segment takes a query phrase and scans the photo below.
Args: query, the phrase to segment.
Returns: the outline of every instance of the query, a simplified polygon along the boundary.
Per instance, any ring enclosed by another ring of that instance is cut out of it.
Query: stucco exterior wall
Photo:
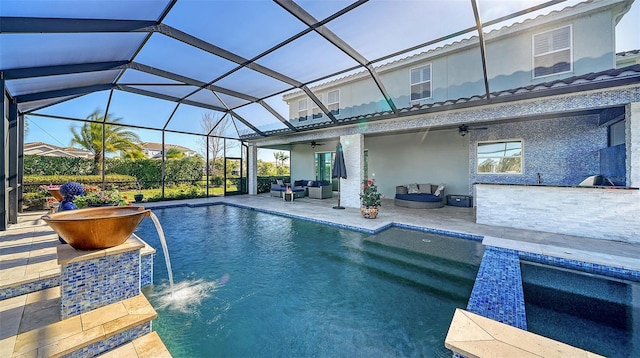
[[[528,86],[536,84],[615,68],[615,47],[614,35],[615,29],[611,9],[603,8],[597,12],[542,22],[535,26],[523,26],[521,30],[507,29],[502,31],[503,35],[497,36],[492,32],[486,35],[486,54],[490,91],[494,92]],[[485,94],[484,80],[479,47],[476,39],[471,39],[463,46],[452,46],[450,51],[446,46],[434,55],[430,53],[424,53],[399,60],[394,65],[378,68],[378,73],[387,91],[398,108],[410,108],[410,69],[431,63],[432,98],[421,100],[420,104],[439,102]],[[573,64],[572,71],[533,79],[533,35],[562,27],[571,26]],[[348,77],[323,86],[313,93],[323,94],[326,103],[326,92],[340,88],[340,113],[336,118],[346,118],[367,113],[373,113],[389,109],[380,92],[368,74]],[[307,96],[301,91],[299,96],[289,98],[289,119],[298,119],[298,100]],[[323,122],[328,119],[324,116],[320,119],[310,119],[302,123]],[[312,105],[309,100],[308,109]]]
[[[324,144],[315,148],[312,148],[309,143],[299,144],[293,145],[290,154],[290,172],[292,181],[306,179],[315,179],[315,158],[314,153],[324,151],[335,151],[336,141],[320,141]]]
[[[365,148],[368,152],[368,169],[369,179],[375,179],[380,192],[384,194],[386,198],[395,198],[395,186],[414,183],[446,184],[445,194],[461,194],[465,195],[469,193],[469,172],[468,168],[469,152],[469,138],[460,136],[454,128],[447,130],[427,131],[376,137],[365,137]]]

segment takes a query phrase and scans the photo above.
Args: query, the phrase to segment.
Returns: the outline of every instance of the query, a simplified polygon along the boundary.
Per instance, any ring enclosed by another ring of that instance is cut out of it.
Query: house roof
[[[640,65],[634,65],[623,68],[614,69],[553,81],[491,93],[490,104],[496,103],[520,100],[560,94],[572,93],[635,83],[640,83]],[[474,96],[439,102],[408,107],[399,110],[401,116],[405,116],[484,105],[487,105],[486,96]],[[390,111],[369,114],[340,119],[340,123],[352,123],[364,120],[378,120],[387,119],[396,115]],[[316,129],[326,127],[325,123],[309,123],[307,127]]]
[[[228,124],[219,136],[234,138],[261,137],[277,133],[307,130],[305,126],[290,123],[282,95],[301,89],[315,101],[335,126],[341,124],[309,89],[315,85],[365,69],[371,81],[381,83],[373,66],[434,48],[460,45],[456,41],[478,32],[478,26],[497,27],[486,36],[507,32],[514,26],[526,26],[539,20],[538,14],[551,12],[551,16],[603,6],[629,6],[633,0],[591,0],[574,7],[578,1],[551,1],[503,2],[500,9],[482,2],[374,1],[336,2],[292,1],[227,2],[170,0],[102,2],[97,6],[92,2],[74,2],[74,6],[64,6],[60,0],[42,0],[26,6],[20,0],[3,0],[0,9],[0,68],[3,73],[7,90],[24,115],[86,120],[77,110],[60,114],[68,103],[92,102],[87,113],[98,107],[123,118],[122,124],[142,129],[161,129],[168,132],[191,134],[211,134],[197,121],[203,112],[214,112],[217,120]],[[382,85],[376,86],[396,116],[401,114]],[[147,108],[151,116],[142,116],[130,106]],[[568,11],[552,12],[568,5]]]
[[[92,153],[86,150],[80,148],[70,147],[62,147],[47,143],[41,142],[31,142],[24,144],[24,151],[27,152],[32,151],[39,150],[38,154],[43,155],[59,156],[82,157],[91,157]]]
[[[143,149],[157,151],[161,151],[162,149],[162,143],[150,142],[145,142],[141,145]],[[195,153],[197,152],[189,148],[180,145],[168,144],[164,144],[168,151],[168,149],[174,148],[187,153],[192,152],[190,153]]]

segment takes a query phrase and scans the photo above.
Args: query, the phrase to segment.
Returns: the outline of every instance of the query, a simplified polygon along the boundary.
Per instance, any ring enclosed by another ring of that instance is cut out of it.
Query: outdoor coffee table
[[[283,195],[283,200],[286,201],[293,202],[295,198],[294,192],[284,192]]]

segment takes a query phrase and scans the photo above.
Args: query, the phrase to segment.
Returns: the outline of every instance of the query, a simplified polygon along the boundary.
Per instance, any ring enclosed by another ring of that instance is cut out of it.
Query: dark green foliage
[[[93,158],[80,158],[60,157],[33,155],[24,155],[24,175],[70,175],[74,176],[91,175],[93,170]]]
[[[98,175],[25,175],[23,181],[24,193],[35,193],[40,185],[61,185],[68,182],[77,182],[86,185],[101,186],[102,180],[102,176]],[[131,190],[136,188],[136,178],[131,176],[123,175],[106,175],[105,180],[108,187],[111,184],[115,185],[122,190]]]
[[[139,182],[142,189],[157,188],[161,187],[161,175],[162,171],[161,164],[162,164],[161,160],[153,159],[138,159],[134,160],[124,159],[107,159],[105,165],[105,172],[109,173],[126,175],[130,175],[136,178]]]
[[[175,185],[183,183],[188,183],[195,186],[203,177],[205,162],[199,157],[195,156],[179,159],[170,159],[165,161],[165,185]]]

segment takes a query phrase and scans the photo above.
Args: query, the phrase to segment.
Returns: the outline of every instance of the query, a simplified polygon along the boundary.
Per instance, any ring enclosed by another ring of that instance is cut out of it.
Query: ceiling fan
[[[318,143],[314,140],[313,142],[312,140],[310,144],[312,148],[315,148],[317,146],[323,145],[322,143]]]
[[[463,124],[458,127],[458,132],[461,136],[465,136],[469,131],[470,130],[485,130],[488,128],[486,127],[475,127],[471,128],[466,125],[467,124]]]

